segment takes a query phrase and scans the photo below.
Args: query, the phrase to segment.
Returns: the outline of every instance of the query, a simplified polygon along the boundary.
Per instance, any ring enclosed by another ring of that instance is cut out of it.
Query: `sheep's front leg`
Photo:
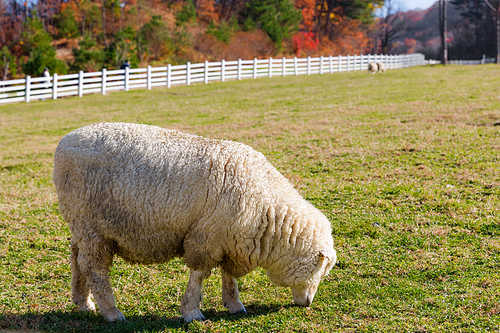
[[[202,288],[203,280],[210,275],[210,270],[192,270],[191,268],[189,282],[185,293],[182,300],[180,308],[181,313],[184,318],[185,322],[190,322],[194,320],[198,320],[200,321],[205,319],[200,310],[201,305],[202,307],[203,297]]]
[[[230,274],[224,270],[222,270],[222,301],[224,306],[229,310],[231,314],[246,313],[246,310],[244,306],[240,300],[239,302],[239,295],[238,291],[237,282],[235,278]]]

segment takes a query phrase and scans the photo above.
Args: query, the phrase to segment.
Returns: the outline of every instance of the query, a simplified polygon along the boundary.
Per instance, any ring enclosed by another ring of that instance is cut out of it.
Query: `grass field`
[[[0,331],[28,329],[58,332],[151,332],[166,331],[219,332],[487,332],[500,330],[500,69],[494,65],[478,66],[423,67],[389,71],[383,75],[368,75],[364,72],[251,80],[134,92],[0,106]],[[109,121],[137,122],[178,129],[203,136],[241,141],[264,153],[270,162],[290,180],[307,200],[323,211],[331,221],[339,262],[322,283],[310,308],[294,307],[290,290],[272,286],[261,268],[239,280],[240,296],[248,311],[247,315],[230,316],[221,304],[219,271],[214,271],[204,285],[204,311],[207,321],[184,324],[178,309],[190,273],[180,259],[158,266],[131,266],[117,258],[111,276],[119,308],[129,320],[124,323],[107,323],[100,314],[83,314],[71,303],[69,257],[70,233],[58,210],[57,198],[52,180],[53,154],[59,140],[71,130],[91,123]]]

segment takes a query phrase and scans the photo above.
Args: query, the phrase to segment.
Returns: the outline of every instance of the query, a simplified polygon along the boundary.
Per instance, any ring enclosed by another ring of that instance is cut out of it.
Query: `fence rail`
[[[489,58],[483,57],[482,59],[478,60],[449,60],[449,64],[454,65],[473,65],[488,64],[495,63],[495,58]]]
[[[67,96],[80,96],[98,93],[105,95],[113,91],[128,91],[132,89],[146,89],[150,90],[154,87],[164,86],[169,88],[175,85],[190,85],[194,83],[206,83],[217,81],[252,79],[265,77],[335,73],[367,70],[369,62],[383,62],[387,69],[397,69],[428,64],[423,55],[417,53],[404,55],[378,55],[328,56],[300,58],[259,59],[230,61],[210,62],[172,66],[139,68],[135,69],[115,70],[104,69],[99,72],[86,73],[81,71],[77,74],[61,75],[55,74],[51,77],[33,77],[28,76],[24,79],[4,81],[0,81],[0,104],[19,102],[28,102],[43,99],[54,99]]]

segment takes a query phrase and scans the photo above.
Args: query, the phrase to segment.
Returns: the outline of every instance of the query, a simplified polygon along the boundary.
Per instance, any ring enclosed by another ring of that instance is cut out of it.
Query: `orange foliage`
[[[218,21],[219,18],[217,13],[216,12],[213,0],[198,0],[196,1],[197,13],[198,17],[205,21],[206,22],[214,21]]]
[[[405,40],[405,45],[407,46],[407,50],[406,53],[414,53],[417,45],[417,43],[415,39],[407,38]]]
[[[295,6],[296,8],[301,10],[302,16],[302,21],[300,25],[300,29],[309,31],[313,29],[315,17],[315,9],[316,1],[314,0],[296,0],[295,2]]]
[[[360,28],[361,23],[359,21],[351,20],[339,20],[337,23],[337,29],[338,33],[336,33],[334,38],[330,39],[326,36],[321,39],[319,50],[319,54],[337,55],[358,54],[365,53],[368,49],[370,45],[370,39],[366,32],[362,31]]]
[[[216,39],[212,36],[204,34],[203,35],[199,35],[195,43],[195,48],[202,56],[202,60],[219,61],[222,59],[229,60],[261,58],[267,58],[273,56],[276,51],[274,44],[265,32],[259,29],[258,30],[246,32],[240,31],[235,33],[228,45]]]

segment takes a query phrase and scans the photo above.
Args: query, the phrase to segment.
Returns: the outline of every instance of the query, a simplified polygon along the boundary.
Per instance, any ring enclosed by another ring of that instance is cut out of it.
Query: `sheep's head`
[[[311,256],[298,258],[290,263],[280,275],[275,272],[267,271],[267,275],[273,283],[279,286],[285,286],[291,288],[295,304],[302,306],[309,306],[312,302],[318,287],[323,277],[327,275],[336,262],[336,251],[332,248],[324,248]]]

